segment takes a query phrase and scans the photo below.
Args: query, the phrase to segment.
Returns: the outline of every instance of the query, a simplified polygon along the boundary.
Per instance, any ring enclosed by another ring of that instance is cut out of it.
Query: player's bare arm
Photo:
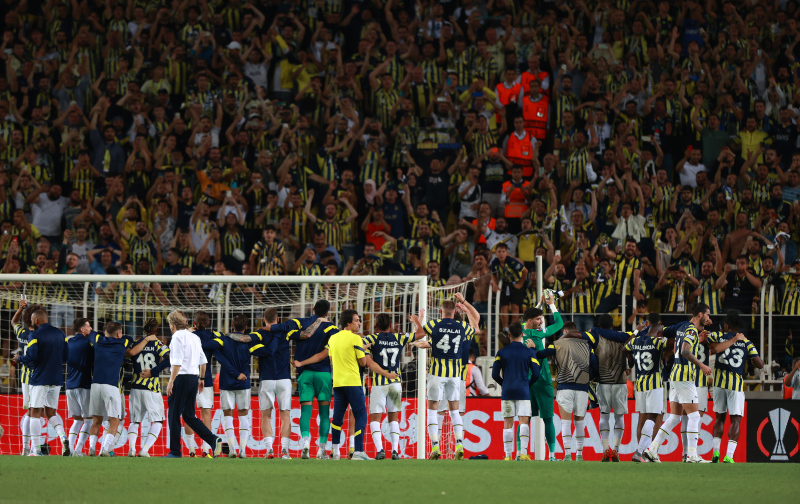
[[[409,319],[414,324],[415,328],[415,340],[419,340],[425,336],[424,328],[420,320],[423,315],[424,317],[424,309],[420,311],[420,315],[411,315]]]
[[[302,361],[296,361],[298,360],[293,361],[293,367],[298,368],[319,362],[323,360],[328,357],[329,353],[328,349],[324,349],[324,350],[316,354],[309,358]]]
[[[128,349],[126,352],[126,357],[130,357],[138,355],[141,352],[148,342],[158,340],[157,336],[153,335],[150,335],[145,338],[142,341],[132,348]]]
[[[742,341],[747,340],[743,333],[738,333],[732,338],[724,342],[718,343],[710,343],[709,348],[712,354],[718,353],[722,353],[738,341]]]
[[[398,377],[397,373],[387,371],[382,368],[376,363],[374,361],[370,355],[367,355],[365,358],[366,366],[375,373],[384,377],[390,380],[392,380]]]
[[[688,342],[684,342],[681,351],[681,355],[696,366],[707,376],[711,376],[711,369],[707,366],[702,363],[694,355],[691,350],[691,346]]]

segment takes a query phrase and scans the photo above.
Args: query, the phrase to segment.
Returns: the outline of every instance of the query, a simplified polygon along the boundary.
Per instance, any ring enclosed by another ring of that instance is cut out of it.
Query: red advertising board
[[[482,454],[492,459],[500,459],[504,457],[502,437],[503,421],[499,398],[472,398],[467,400],[467,410],[463,417],[465,432],[464,445],[467,457]],[[22,445],[20,425],[23,414],[20,395],[0,395],[0,420],[5,431],[0,441],[0,452],[4,454],[20,454]],[[416,458],[417,439],[416,424],[416,398],[404,399],[400,420],[400,453],[403,458]],[[584,450],[584,459],[598,461],[601,457],[601,442],[598,425],[599,421],[599,410],[587,411]],[[639,416],[634,411],[634,400],[629,402],[629,413],[625,415],[625,431],[620,448],[621,460],[629,460],[636,449],[635,431]],[[263,456],[267,447],[262,435],[257,400],[252,401],[252,436],[248,444],[248,456]],[[710,459],[712,448],[712,429],[715,417],[709,401],[708,410],[703,416],[697,450],[700,455]],[[681,456],[680,429],[676,427],[659,451],[662,461],[679,461]],[[292,429],[290,449],[293,456],[297,456],[301,450],[299,424],[300,408],[296,396],[293,400],[291,415]],[[747,404],[735,458],[736,462],[744,462],[747,457]],[[166,454],[169,434],[166,422],[157,442],[149,453],[153,456]],[[221,410],[216,409],[212,421],[212,430],[224,439]],[[557,414],[554,419],[557,437],[556,455],[561,458],[563,452],[560,430],[560,419]],[[48,440],[55,453],[61,452],[54,430],[48,426]],[[61,396],[59,410],[68,429],[73,420],[66,418],[66,398]],[[127,454],[127,429],[120,438],[117,455]],[[311,426],[312,439],[316,439],[318,419],[315,405]],[[364,437],[366,452],[372,456],[375,452],[371,436]],[[149,421],[141,424],[139,439],[145,436],[149,428]],[[388,425],[385,416],[382,425],[384,441],[387,446]],[[274,448],[276,454],[280,449],[280,438],[276,434]],[[316,455],[316,446],[312,443],[311,456]],[[727,437],[723,436],[722,450],[725,450]],[[349,431],[346,421],[343,431]],[[216,402],[217,409],[220,403],[218,396]],[[274,432],[278,435],[279,429],[275,427]],[[123,421],[127,428],[129,420]],[[450,428],[445,428],[445,436]]]

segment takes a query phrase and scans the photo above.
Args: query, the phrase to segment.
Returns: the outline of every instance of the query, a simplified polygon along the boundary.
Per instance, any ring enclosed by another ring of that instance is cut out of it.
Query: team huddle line
[[[45,417],[59,436],[63,455],[82,456],[88,439],[90,456],[113,456],[126,414],[121,375],[124,360],[129,360],[134,370],[129,399],[128,456],[148,457],[166,419],[159,373],[170,370],[169,395],[170,458],[180,457],[182,440],[192,456],[217,457],[224,442],[209,430],[214,403],[212,358],[220,364],[219,387],[228,458],[245,458],[250,437],[250,358],[258,357],[259,399],[262,431],[268,448],[265,458],[290,458],[291,367],[296,369],[300,407],[301,458],[310,459],[312,404],[316,399],[319,415],[317,459],[339,459],[343,420],[350,408],[350,459],[371,460],[363,446],[368,421],[378,460],[388,458],[381,430],[382,415],[387,414],[391,459],[399,459],[399,416],[402,394],[400,355],[407,346],[430,349],[426,395],[429,459],[439,459],[442,416],[449,413],[455,440],[455,459],[463,459],[467,381],[481,396],[488,393],[479,371],[470,361],[470,350],[481,316],[460,294],[441,302],[440,317],[423,323],[424,311],[409,317],[415,332],[392,333],[393,319],[388,313],[376,315],[376,334],[360,336],[361,318],[355,310],[342,310],[338,326],[327,318],[331,305],[326,299],[315,303],[312,316],[278,323],[278,309],[265,308],[260,329],[250,328],[247,315],[235,315],[228,334],[210,330],[208,313],[196,311],[190,328],[186,315],[177,310],[168,316],[172,339],[169,347],[160,340],[157,320],[149,319],[139,340],[124,334],[119,322],[106,322],[103,335],[94,331],[87,318],[76,319],[71,338],[49,324],[45,308],[22,301],[11,322],[23,352],[18,361],[23,367],[23,455],[39,456]],[[570,460],[573,437],[578,461],[583,460],[584,420],[589,405],[599,406],[603,461],[617,461],[627,408],[626,370],[634,368],[638,448],[632,459],[637,462],[659,462],[658,450],[673,428],[680,422],[685,462],[708,462],[697,455],[700,414],[707,406],[710,352],[717,354],[712,385],[717,419],[714,428],[714,462],[720,461],[720,443],[727,414],[732,416],[725,462],[733,462],[744,405],[743,376],[747,360],[764,367],[753,345],[739,332],[744,326],[736,312],[727,314],[724,333],[702,330],[711,324],[708,305],[696,304],[690,320],[665,328],[656,313],[630,333],[613,331],[611,315],[599,316],[598,325],[586,333],[561,318],[552,292],[546,291],[539,306],[526,309],[522,322],[509,326],[510,343],[497,352],[491,375],[502,388],[503,441],[506,461],[513,458],[515,417],[519,419],[516,460],[529,460],[530,417],[542,417],[551,461],[555,461],[554,393],[548,358],[556,361],[556,399],[560,412],[565,461]],[[67,435],[57,410],[60,388],[65,385],[62,363],[67,363],[66,393],[69,416],[74,420]],[[280,454],[275,454],[272,415],[276,402],[280,421]],[[138,430],[146,415],[152,425],[137,449]],[[363,369],[371,375],[369,413]],[[551,310],[555,322],[546,327],[543,306]],[[609,439],[611,413],[615,416],[613,441]],[[670,413],[665,415],[665,387],[668,391]],[[238,416],[238,440],[234,426],[234,410]],[[195,432],[204,440],[201,446],[196,445]],[[201,419],[195,418],[195,405],[200,407]]]

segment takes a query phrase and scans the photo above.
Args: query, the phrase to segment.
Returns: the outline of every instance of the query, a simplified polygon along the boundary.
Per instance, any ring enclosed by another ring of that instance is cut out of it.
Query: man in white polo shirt
[[[169,412],[168,417],[170,436],[170,453],[164,458],[181,458],[181,420],[212,447],[208,458],[217,458],[221,451],[223,441],[213,434],[195,415],[196,400],[198,392],[202,392],[205,384],[198,379],[204,374],[207,362],[199,337],[187,329],[187,316],[179,311],[173,311],[168,316],[169,327],[173,334],[170,347],[171,374],[167,388]]]

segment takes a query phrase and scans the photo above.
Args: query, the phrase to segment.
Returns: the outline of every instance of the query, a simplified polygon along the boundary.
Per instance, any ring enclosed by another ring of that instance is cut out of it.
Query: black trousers
[[[195,410],[199,379],[198,375],[178,375],[174,381],[172,394],[168,398],[168,422],[170,438],[169,443],[170,453],[177,456],[181,456],[181,436],[182,432],[181,417],[187,425],[209,445],[213,452],[218,438],[195,416]]]

